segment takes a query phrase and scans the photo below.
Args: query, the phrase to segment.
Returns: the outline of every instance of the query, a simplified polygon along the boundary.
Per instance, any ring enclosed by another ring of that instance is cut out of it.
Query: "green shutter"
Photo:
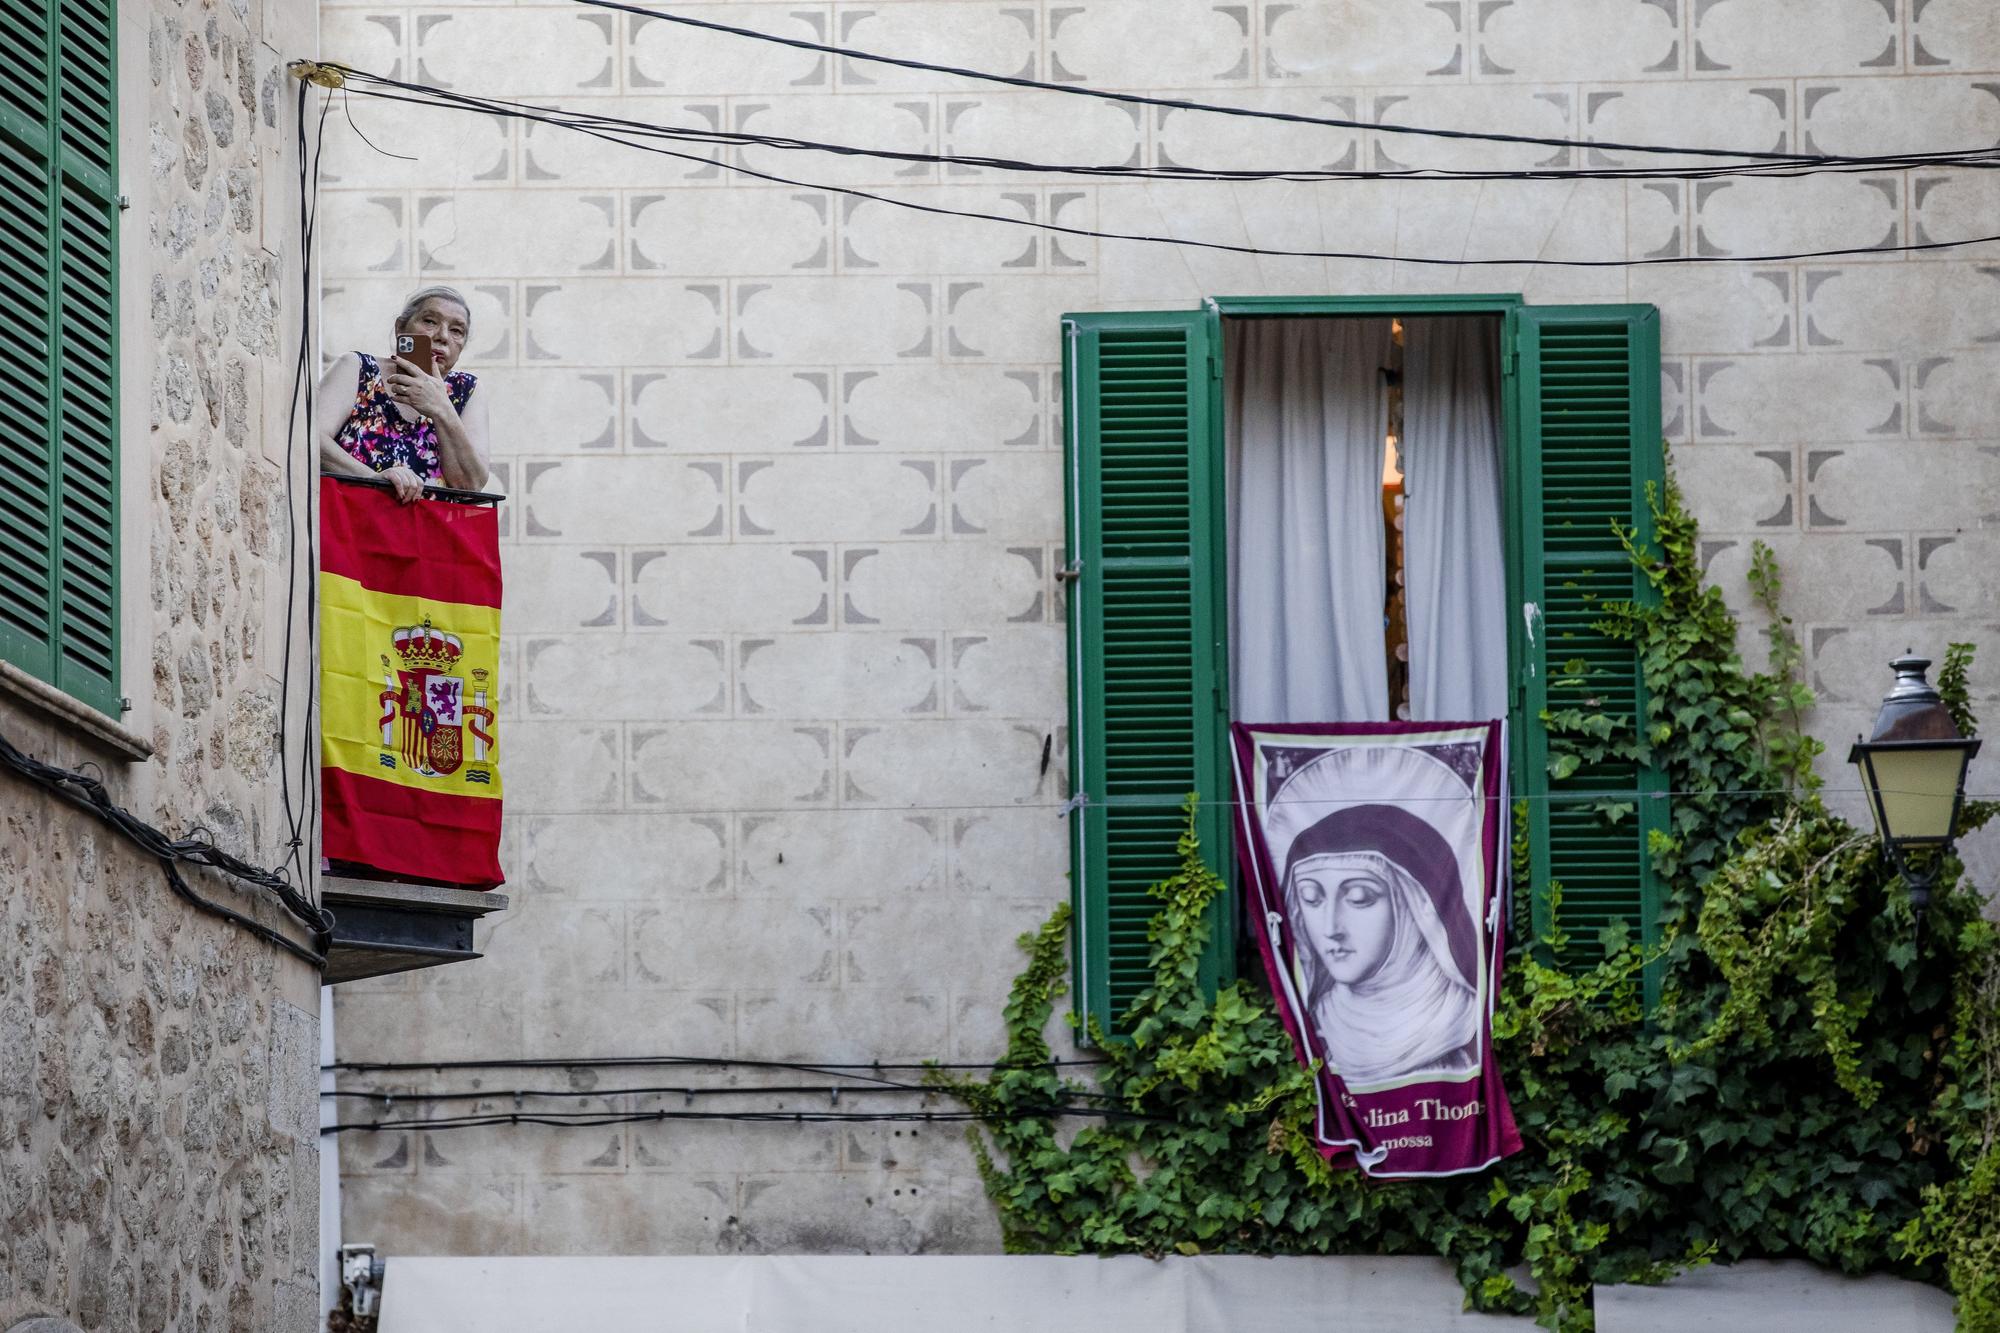
[[[59,18],[57,106],[61,145],[73,158],[72,167],[97,173],[99,194],[109,194],[110,176],[114,168],[115,118],[115,79],[114,4],[109,0],[57,0]]]
[[[1559,782],[1549,772],[1550,738],[1540,718],[1544,710],[1577,707],[1607,713],[1636,734],[1644,721],[1644,685],[1634,649],[1595,630],[1604,603],[1645,598],[1650,591],[1621,546],[1615,527],[1637,528],[1642,544],[1654,539],[1646,484],[1662,479],[1658,313],[1651,306],[1524,307],[1516,321],[1518,455],[1514,462],[1516,508],[1510,543],[1521,604],[1511,627],[1523,706],[1517,712],[1517,792],[1529,800],[1534,924],[1539,932],[1551,924],[1546,885],[1562,885],[1558,922],[1570,937],[1561,962],[1583,968],[1602,958],[1601,931],[1609,922],[1626,921],[1637,939],[1657,938],[1658,888],[1646,847],[1650,830],[1667,828],[1665,785],[1659,769],[1627,761],[1587,765]],[[1598,808],[1608,800],[1633,804],[1634,812],[1612,823]]]
[[[65,181],[59,252],[59,326],[61,353],[59,435],[61,522],[58,619],[61,657],[57,682],[61,688],[114,716],[118,713],[117,658],[117,585],[118,535],[115,452],[115,219],[112,207]]]
[[[1069,315],[1064,320],[1064,405],[1067,430],[1069,581],[1072,793],[1081,801],[1070,814],[1078,1010],[1115,1030],[1131,1001],[1149,981],[1147,926],[1158,905],[1147,889],[1177,870],[1182,801],[1192,792],[1200,793],[1199,833],[1209,862],[1227,876],[1229,850],[1221,449],[1210,424],[1216,367],[1206,322],[1197,312]],[[1203,978],[1215,985],[1234,964],[1233,912],[1220,902]]]
[[[38,677],[53,680],[53,564],[52,441],[49,431],[52,366],[48,174],[45,166],[0,127],[0,656]],[[18,34],[8,33],[0,42],[19,41]]]
[[[57,686],[114,717],[120,714],[118,661],[117,338],[116,260],[117,228],[114,6],[111,0],[58,0],[56,104],[61,168],[57,206],[56,276],[58,296],[57,437],[59,514],[57,624]]]
[[[0,112],[10,112],[25,125],[8,127],[18,133],[23,129],[45,129],[48,122],[49,40],[50,25],[44,0],[0,0]]]
[[[107,714],[119,712],[117,623],[118,511],[115,425],[117,401],[115,10],[109,0],[0,0],[0,655]]]

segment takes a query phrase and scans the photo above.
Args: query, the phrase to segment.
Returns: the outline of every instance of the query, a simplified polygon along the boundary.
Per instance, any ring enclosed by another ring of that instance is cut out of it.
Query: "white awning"
[[[1467,1314],[1448,1264],[1425,1258],[1118,1257],[986,1256],[762,1256],[754,1257],[549,1257],[389,1258],[383,1284],[380,1333],[1022,1333],[1085,1329],[1098,1333],[1504,1333],[1533,1328],[1529,1321]],[[1953,1326],[1951,1297],[1935,1288],[1890,1277],[1849,1278],[1802,1263],[1745,1263],[1697,1270],[1662,1288],[1600,1288],[1596,1304],[1600,1333],[1658,1333],[1755,1328],[1761,1333],[1949,1333]]]
[[[1139,1257],[967,1256],[762,1256],[754,1257],[574,1257],[390,1258],[383,1281],[380,1333],[838,1333],[956,1333],[1088,1329],[1096,1333],[1294,1333],[1300,1330],[1394,1330],[1403,1333],[1508,1333],[1531,1323],[1462,1313],[1462,1293],[1447,1264],[1423,1258],[1334,1258],[1176,1257],[1158,1262]]]

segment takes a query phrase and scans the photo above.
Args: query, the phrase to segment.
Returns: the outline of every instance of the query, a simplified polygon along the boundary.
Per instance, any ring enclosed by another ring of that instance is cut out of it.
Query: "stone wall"
[[[117,801],[174,835],[196,830],[256,864],[278,865],[289,838],[279,786],[280,676],[289,521],[284,484],[287,354],[297,321],[295,166],[283,56],[312,47],[317,15],[305,0],[121,1],[119,8],[121,233],[121,637],[126,715],[87,726],[60,719],[18,687],[0,695],[0,733],[25,752],[68,767],[96,765]],[[317,975],[310,967],[175,899],[156,864],[90,816],[0,773],[0,1328],[33,1316],[65,1317],[87,1332],[144,1328],[306,1332],[317,1326]],[[212,874],[190,873],[195,890],[274,921],[276,916]]]
[[[1607,259],[1901,244],[1991,232],[2000,186],[1988,175],[1909,172],[1785,181],[1200,185],[1004,178],[903,163],[746,149],[726,162],[814,183],[784,187],[535,126],[356,100],[354,118],[388,158],[336,125],[327,163],[327,348],[380,346],[403,291],[439,280],[467,290],[508,488],[505,767],[513,906],[479,965],[343,989],[336,1028],[347,1059],[672,1053],[845,1060],[991,1057],[1016,936],[1065,896],[1063,636],[1059,313],[1192,306],[1211,295],[1516,291],[1532,302],[1649,301],[1663,309],[1667,430],[1718,581],[1739,603],[1752,540],[1776,547],[1822,703],[1813,725],[1836,744],[1865,725],[1904,646],[1982,640],[1981,699],[1995,706],[2000,409],[2000,252],[1653,269],[1471,268],[1262,258],[1064,237],[916,214],[836,193],[832,186],[1099,229],[1399,255]],[[1983,0],[1251,0],[950,0],[697,6],[720,21],[983,69],[1336,116],[1556,136],[1846,152],[1991,143],[2000,133],[2000,43]],[[1616,159],[1138,109],[862,64],[570,5],[465,6],[325,0],[326,55],[459,90],[674,122],[878,145],[1100,163],[1602,166]],[[567,1133],[525,1128],[346,1141],[346,1233],[397,1254],[982,1249],[998,1241],[955,1130],[660,1124]],[[615,1110],[681,1106],[679,1097],[578,1102]]]

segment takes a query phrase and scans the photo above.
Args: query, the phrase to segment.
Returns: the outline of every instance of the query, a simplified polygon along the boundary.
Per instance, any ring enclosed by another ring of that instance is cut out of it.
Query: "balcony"
[[[501,812],[498,643],[501,578],[496,507],[500,496],[427,487],[424,500],[401,506],[372,479],[321,478],[320,655],[321,686],[322,902],[335,918],[323,980],[332,984],[476,959],[475,922],[507,905],[498,855]]]
[[[474,922],[506,907],[508,899],[501,893],[329,876],[322,877],[322,904],[334,915],[333,934],[323,975],[323,984],[333,984],[476,959]]]

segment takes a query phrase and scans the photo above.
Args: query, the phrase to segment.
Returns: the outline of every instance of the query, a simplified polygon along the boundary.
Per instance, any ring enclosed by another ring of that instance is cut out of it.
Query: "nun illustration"
[[[1481,1067],[1480,931],[1462,867],[1478,867],[1478,801],[1449,765],[1412,747],[1354,746],[1326,751],[1286,779],[1266,807],[1266,839],[1275,857],[1283,857],[1282,898],[1293,945],[1291,967],[1302,1008],[1329,1068],[1354,1088],[1411,1080],[1417,1076],[1462,1077]],[[1453,842],[1471,840],[1463,861]]]

